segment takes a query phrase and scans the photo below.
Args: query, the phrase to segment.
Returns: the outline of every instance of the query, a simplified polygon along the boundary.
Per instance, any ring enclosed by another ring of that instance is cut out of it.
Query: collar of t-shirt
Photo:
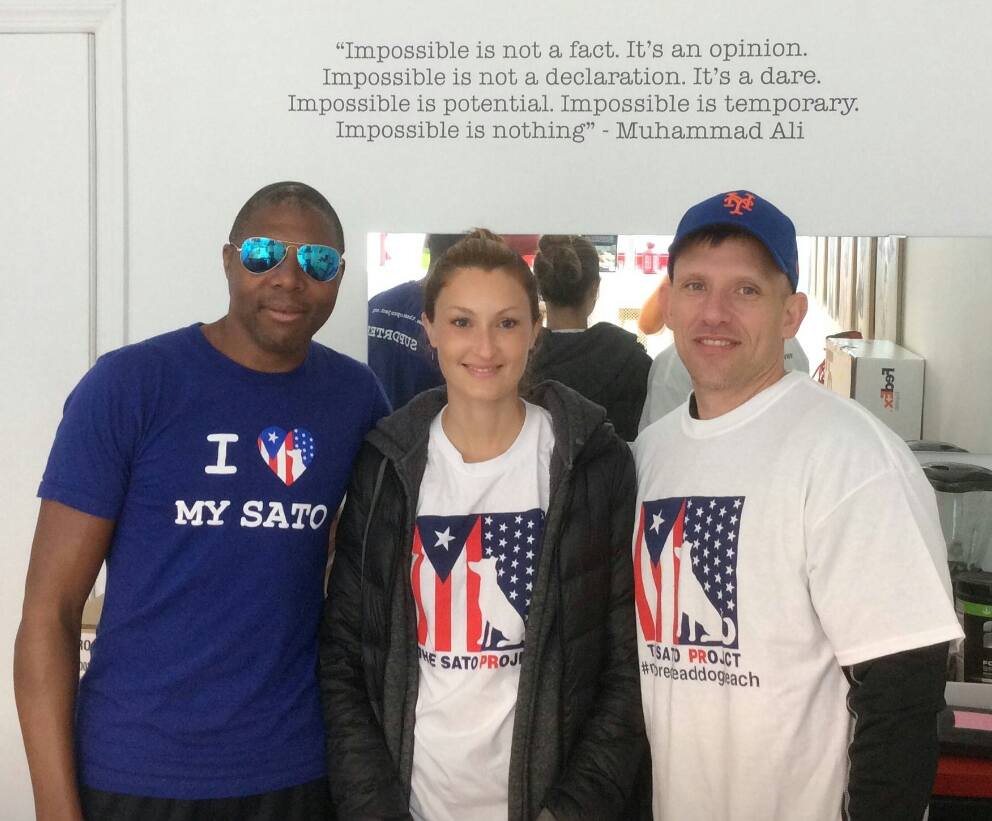
[[[697,406],[694,393],[690,395],[689,402],[683,406],[681,414],[681,425],[683,433],[690,438],[703,439],[724,434],[750,421],[784,396],[804,379],[808,381],[809,377],[799,372],[787,372],[783,377],[742,404],[728,412],[712,419],[699,419]]]
[[[524,400],[525,417],[522,427],[514,441],[507,450],[498,456],[481,462],[466,463],[460,453],[447,436],[443,429],[442,418],[447,406],[436,415],[431,424],[430,435],[431,441],[436,445],[438,452],[451,467],[468,476],[485,476],[501,474],[511,468],[513,464],[522,459],[534,460],[533,448],[527,445],[537,440],[537,430],[540,424],[538,407]]]

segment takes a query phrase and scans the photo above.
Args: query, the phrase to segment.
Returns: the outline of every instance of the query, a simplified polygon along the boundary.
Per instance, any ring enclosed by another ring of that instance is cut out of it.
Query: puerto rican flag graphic
[[[313,436],[305,429],[297,428],[287,431],[277,426],[269,426],[260,433],[257,440],[260,456],[274,474],[289,487],[299,479],[315,457],[315,444]]]
[[[466,653],[518,648],[523,645],[525,624],[538,567],[544,522],[544,512],[536,508],[523,512],[473,514],[458,516],[417,516],[414,534],[411,585],[416,606],[418,643],[425,649],[439,652]]]
[[[644,641],[670,644],[714,645],[734,648],[738,646],[738,614],[737,563],[744,497],[677,497],[643,502],[640,509],[634,549],[635,603],[638,626]]]

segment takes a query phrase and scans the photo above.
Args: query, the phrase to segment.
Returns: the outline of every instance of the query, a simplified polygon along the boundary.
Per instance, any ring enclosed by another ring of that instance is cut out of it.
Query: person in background
[[[666,328],[663,312],[663,304],[666,290],[670,285],[669,277],[665,276],[644,302],[638,316],[638,328],[644,335],[651,335],[662,332]]]
[[[534,379],[552,379],[562,382],[603,407],[620,436],[628,442],[635,438],[646,391],[651,359],[634,335],[608,322],[599,322],[589,328],[588,319],[597,301],[600,283],[598,252],[588,239],[575,235],[543,235],[540,240],[534,264],[534,270],[547,313],[547,328],[542,330],[531,365]]]
[[[937,715],[942,710],[947,643],[962,636],[951,602],[945,550],[933,490],[904,442],[865,409],[783,366],[784,341],[794,336],[807,310],[806,296],[797,292],[798,258],[794,225],[779,209],[753,192],[737,190],[709,198],[685,212],[671,246],[665,317],[693,383],[690,400],[642,432],[633,446],[638,474],[636,535],[633,548],[642,696],[653,767],[655,821],[706,821],[741,818],[768,821],[916,821],[924,816],[938,762]]]
[[[344,236],[337,214],[322,194],[301,182],[279,182],[260,189],[241,207],[222,252],[230,299],[227,315],[209,324],[196,324],[105,354],[69,395],[39,491],[41,501],[15,652],[15,691],[39,820],[177,821],[198,818],[262,821],[309,821],[333,817],[324,770],[324,742],[316,672],[317,640],[330,529],[363,436],[389,408],[376,379],[364,365],[311,340],[333,311],[344,270]],[[108,570],[105,603],[88,671],[78,680],[81,609],[105,558]]]
[[[372,297],[368,304],[368,364],[381,382],[392,407],[397,410],[420,392],[442,384],[443,379],[421,323],[424,278],[397,285]],[[428,250],[431,266],[449,248],[462,238],[463,234],[426,234],[424,248]]]
[[[479,229],[443,254],[425,281],[424,326],[437,353],[446,386],[420,394],[370,432],[357,462],[339,527],[322,631],[319,669],[327,731],[327,773],[339,817],[444,821],[561,821],[633,817],[633,784],[646,753],[638,687],[630,554],[634,475],[628,447],[607,423],[603,410],[560,383],[545,382],[519,395],[529,355],[541,328],[536,281],[526,263],[495,235]]]

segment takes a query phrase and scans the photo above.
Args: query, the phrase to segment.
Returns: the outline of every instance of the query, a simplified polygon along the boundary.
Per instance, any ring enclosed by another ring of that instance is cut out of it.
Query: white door
[[[0,34],[0,283],[0,428],[4,433],[4,457],[0,463],[0,797],[0,820],[34,818],[30,786],[14,705],[12,679],[13,642],[20,615],[27,562],[38,505],[35,495],[66,394],[89,366],[95,330],[93,326],[91,176],[91,64],[92,34]]]

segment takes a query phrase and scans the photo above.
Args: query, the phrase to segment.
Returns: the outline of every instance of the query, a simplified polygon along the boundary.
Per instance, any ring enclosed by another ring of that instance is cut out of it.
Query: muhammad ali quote
[[[411,43],[341,40],[335,44],[333,60],[317,72],[313,88],[292,90],[286,96],[286,110],[295,117],[314,117],[326,122],[334,139],[372,143],[387,141],[555,141],[579,145],[605,140],[632,142],[681,141],[803,141],[825,122],[851,122],[860,112],[859,97],[849,89],[837,88],[817,67],[802,42],[767,39],[695,43],[634,38],[622,40],[547,42],[466,42],[435,40]]]

